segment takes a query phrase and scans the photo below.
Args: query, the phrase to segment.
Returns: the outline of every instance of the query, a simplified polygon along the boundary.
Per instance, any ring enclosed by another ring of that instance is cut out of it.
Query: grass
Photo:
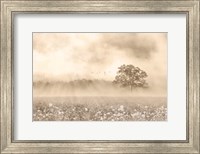
[[[33,105],[33,120],[36,121],[167,121],[167,102],[166,98],[156,97],[35,97]]]

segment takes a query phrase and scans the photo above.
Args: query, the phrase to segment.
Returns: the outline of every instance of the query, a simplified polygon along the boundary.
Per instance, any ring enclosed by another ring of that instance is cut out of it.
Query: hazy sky
[[[123,64],[131,64],[138,67],[147,72],[148,76],[147,81],[150,85],[156,86],[161,89],[166,88],[167,80],[167,33],[33,33],[33,70],[34,80],[57,80],[68,81],[76,79],[97,79],[114,80],[118,67]]]

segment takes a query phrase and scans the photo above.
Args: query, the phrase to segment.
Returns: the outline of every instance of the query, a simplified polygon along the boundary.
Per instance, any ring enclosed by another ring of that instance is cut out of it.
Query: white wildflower
[[[118,110],[120,111],[124,111],[124,107],[125,106],[121,105]]]

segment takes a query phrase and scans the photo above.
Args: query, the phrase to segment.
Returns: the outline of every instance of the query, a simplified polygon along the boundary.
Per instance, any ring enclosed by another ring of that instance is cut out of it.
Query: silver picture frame
[[[38,1],[34,0],[1,0],[1,31],[0,74],[1,82],[0,87],[1,93],[0,97],[1,101],[1,127],[0,131],[1,137],[1,153],[52,153],[124,153],[191,153],[200,153],[199,122],[199,81],[200,77],[199,50],[199,18],[200,10],[199,8],[200,0],[186,0],[182,1],[176,0],[140,0],[142,1],[134,0],[123,1],[119,0],[109,1],[98,0],[78,1],[42,0]],[[49,14],[66,13],[114,13],[123,13],[130,14],[134,13],[141,14],[161,14],[165,13],[172,14],[186,14],[187,22],[186,47],[187,51],[186,60],[187,65],[186,84],[187,99],[186,128],[187,140],[140,140],[119,140],[115,141],[111,140],[81,140],[69,141],[53,140],[49,141],[45,140],[39,140],[35,141],[27,140],[19,141],[14,139],[14,118],[13,111],[15,106],[14,91],[14,81],[13,71],[14,59],[13,47],[14,34],[13,36],[14,19],[16,14],[24,14],[26,13],[39,14],[45,13]]]

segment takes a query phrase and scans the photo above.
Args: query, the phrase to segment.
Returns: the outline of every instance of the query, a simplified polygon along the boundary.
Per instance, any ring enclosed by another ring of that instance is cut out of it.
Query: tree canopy
[[[136,67],[132,65],[126,65],[125,64],[121,65],[118,69],[118,71],[114,81],[113,82],[114,84],[118,84],[123,87],[130,87],[130,88],[132,92],[132,88],[139,87],[146,87],[147,85],[147,83],[145,79],[148,76],[146,72],[142,70],[138,67]]]

